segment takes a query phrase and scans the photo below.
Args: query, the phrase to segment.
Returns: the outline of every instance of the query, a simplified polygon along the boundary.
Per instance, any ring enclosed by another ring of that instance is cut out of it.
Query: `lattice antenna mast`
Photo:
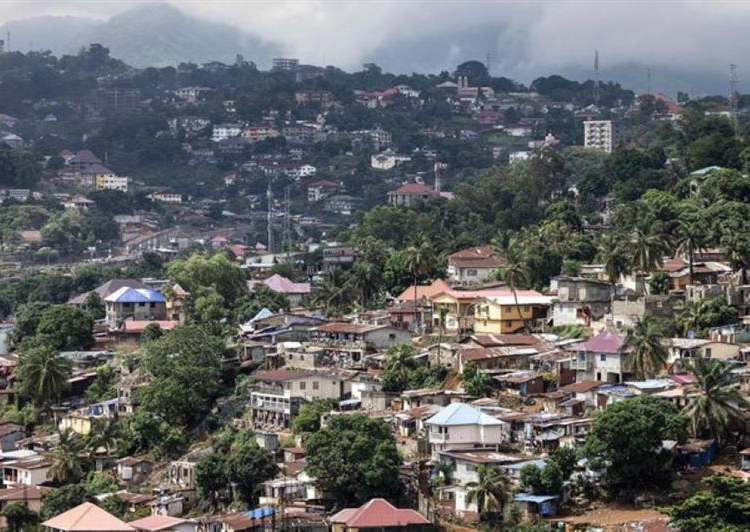
[[[730,64],[730,96],[731,114],[735,135],[739,137],[739,91],[738,89],[739,81],[737,73],[737,66],[734,64]]]
[[[652,93],[652,74],[651,69],[649,66],[647,69],[647,93],[650,94]]]
[[[599,54],[598,50],[595,50],[594,61],[594,81],[593,94],[594,102],[598,105],[600,98],[600,86],[599,63]]]

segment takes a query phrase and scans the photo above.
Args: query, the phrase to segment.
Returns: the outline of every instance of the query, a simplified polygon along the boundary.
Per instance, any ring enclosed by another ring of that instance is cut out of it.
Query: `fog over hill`
[[[49,49],[56,53],[73,53],[92,42],[99,42],[110,48],[112,55],[138,67],[174,65],[182,61],[206,62],[213,60],[231,63],[239,53],[262,68],[269,68],[272,56],[289,55],[311,64],[332,64],[351,71],[371,61],[394,73],[449,71],[466,59],[489,59],[493,75],[510,77],[527,84],[536,77],[557,74],[579,80],[591,78],[594,49],[600,50],[601,79],[613,79],[639,92],[646,89],[647,68],[652,69],[652,88],[674,95],[679,89],[695,96],[728,92],[727,74],[729,62],[738,63],[741,82],[743,77],[742,58],[750,56],[750,45],[745,40],[732,44],[733,31],[750,23],[750,4],[723,2],[699,4],[678,0],[648,6],[615,0],[603,6],[594,3],[585,8],[569,3],[538,2],[516,3],[458,2],[452,0],[436,3],[428,10],[423,2],[386,0],[368,3],[346,1],[290,2],[191,2],[176,0],[158,4],[129,0],[95,3],[72,0],[10,0],[0,5],[0,36],[10,30],[13,50]]]

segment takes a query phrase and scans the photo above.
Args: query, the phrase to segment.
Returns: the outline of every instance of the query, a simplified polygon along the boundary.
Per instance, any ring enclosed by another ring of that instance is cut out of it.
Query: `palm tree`
[[[62,484],[74,483],[81,479],[83,472],[80,455],[83,450],[83,441],[79,435],[67,429],[60,432],[58,445],[49,453],[54,461],[50,469],[50,475],[55,482]]]
[[[328,314],[338,314],[350,307],[351,302],[349,296],[349,280],[343,270],[337,268],[332,270],[327,273],[323,281],[319,284],[313,297],[313,302],[315,305],[322,306]]]
[[[677,313],[677,322],[682,333],[686,335],[692,330],[694,334],[698,334],[701,329],[701,325],[704,321],[706,310],[706,306],[705,301],[701,300],[699,301],[688,301],[683,304],[681,309]]]
[[[110,456],[113,449],[117,448],[121,440],[121,436],[120,427],[116,420],[112,419],[98,418],[94,419],[92,429],[88,436],[87,444],[90,455],[96,454],[99,449],[104,448],[106,455]]]
[[[414,288],[414,321],[415,329],[419,324],[418,297],[418,284],[421,277],[431,272],[435,265],[436,259],[433,247],[423,234],[420,234],[405,251],[408,268],[412,276]]]
[[[706,238],[703,226],[699,220],[693,216],[678,220],[676,243],[678,253],[686,253],[688,257],[689,267],[689,284],[693,285],[694,269],[694,254],[702,249],[706,242]]]
[[[720,445],[730,424],[734,422],[743,422],[744,418],[742,410],[750,407],[750,402],[738,391],[738,379],[732,371],[733,365],[714,359],[696,358],[691,366],[691,371],[696,380],[697,394],[684,409],[684,413],[689,416],[692,435],[696,438],[707,429],[715,440]]]
[[[611,299],[614,301],[617,280],[627,270],[628,262],[627,255],[622,243],[623,239],[612,233],[605,233],[600,238],[598,250],[598,258],[602,263],[611,285]]]
[[[467,483],[466,487],[469,488],[466,497],[467,505],[476,502],[478,511],[482,519],[484,519],[491,515],[497,515],[502,513],[510,497],[510,483],[508,478],[502,474],[499,468],[493,466],[481,465],[477,467],[478,482],[473,482]]]
[[[639,227],[635,229],[632,243],[633,247],[632,266],[635,269],[644,273],[649,273],[659,265],[667,249],[665,236],[658,231],[653,229],[656,226],[652,224],[649,230]]]
[[[37,406],[47,407],[53,399],[57,397],[67,386],[67,382],[71,374],[71,363],[57,352],[45,346],[37,346],[21,354],[16,374],[18,392],[31,398]]]
[[[381,273],[377,265],[365,260],[358,260],[355,264],[351,271],[352,273],[350,279],[353,286],[358,291],[360,298],[360,302],[363,307],[366,307],[372,296],[376,294],[380,283]]]
[[[508,286],[513,294],[515,304],[515,308],[520,317],[521,313],[518,301],[517,290],[519,286],[524,287],[528,285],[530,276],[529,271],[518,248],[514,245],[510,245],[507,251],[505,265],[500,269],[499,276]],[[524,319],[524,328],[526,328],[526,323]]]
[[[647,316],[642,319],[637,320],[633,328],[628,332],[623,345],[623,350],[629,350],[633,368],[639,378],[651,378],[661,370],[668,357],[668,353],[662,342],[662,336],[655,322]]]

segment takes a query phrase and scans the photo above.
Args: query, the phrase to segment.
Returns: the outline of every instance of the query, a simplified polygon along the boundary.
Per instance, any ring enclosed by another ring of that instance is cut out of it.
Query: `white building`
[[[428,437],[433,459],[436,459],[441,451],[481,448],[496,448],[499,444],[508,439],[509,427],[507,423],[483,413],[479,409],[463,403],[453,403],[426,421],[425,425],[429,428]]]
[[[514,151],[509,154],[509,164],[512,165],[516,164],[520,162],[528,160],[530,156],[530,151]]]
[[[203,94],[211,90],[210,88],[206,87],[192,86],[187,87],[183,87],[175,90],[174,93],[177,97],[185,101],[193,103],[197,101],[201,96]]]
[[[611,153],[621,135],[621,129],[617,123],[611,120],[589,120],[584,122],[584,147],[594,149]]]
[[[177,193],[163,192],[158,192],[148,195],[148,198],[154,201],[165,203],[173,203],[177,204],[182,203],[183,199],[182,194]]]
[[[408,156],[396,154],[390,151],[387,151],[382,153],[371,155],[371,168],[378,170],[391,170],[403,162],[407,162],[412,159]]]
[[[237,124],[221,124],[213,126],[212,137],[212,142],[220,142],[229,138],[236,137],[241,135],[243,130],[241,125]]]

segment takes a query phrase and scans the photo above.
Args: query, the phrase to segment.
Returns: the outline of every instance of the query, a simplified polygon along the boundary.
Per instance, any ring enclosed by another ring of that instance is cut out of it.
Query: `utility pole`
[[[288,257],[290,252],[291,246],[291,231],[290,208],[290,189],[288,185],[284,191],[284,229],[283,233],[284,247]]]
[[[595,104],[599,105],[600,95],[600,91],[599,66],[599,55],[598,50],[595,50],[594,61],[594,78],[593,97]]]
[[[652,76],[651,69],[649,66],[647,69],[647,94],[651,94],[652,92]]]
[[[739,93],[738,88],[739,80],[737,74],[737,68],[736,64],[730,64],[730,99],[732,123],[734,128],[735,136],[739,137]]]
[[[269,179],[267,191],[268,210],[267,215],[267,249],[269,253],[273,253],[273,194],[271,186],[271,180]]]

